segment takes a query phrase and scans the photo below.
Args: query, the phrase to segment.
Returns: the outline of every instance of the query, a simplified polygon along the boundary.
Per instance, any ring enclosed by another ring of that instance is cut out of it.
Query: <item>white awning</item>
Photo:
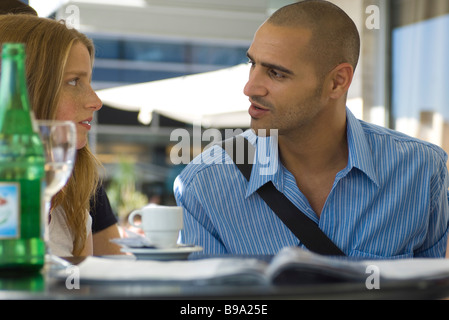
[[[249,67],[246,63],[237,66],[210,72],[150,82],[105,89],[96,91],[99,97],[107,106],[130,111],[139,111],[138,119],[142,123],[147,124],[151,122],[153,111],[176,120],[205,127],[224,128],[242,128],[249,127],[250,119],[248,112],[249,104],[248,98],[243,93],[243,89],[248,79]]]

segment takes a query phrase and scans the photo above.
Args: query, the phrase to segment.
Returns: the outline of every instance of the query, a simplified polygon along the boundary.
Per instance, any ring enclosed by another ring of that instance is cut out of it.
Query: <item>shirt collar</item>
[[[277,138],[268,136],[269,137],[262,137],[255,135],[253,131],[250,129],[243,133],[243,136],[247,138],[250,144],[252,144],[256,149],[254,157],[252,170],[250,179],[247,187],[246,198],[255,192],[263,185],[270,181],[274,184],[277,189],[282,192],[283,188],[283,182],[282,175],[283,167],[280,161],[278,151]]]
[[[374,167],[372,150],[368,141],[367,140],[365,132],[361,124],[360,120],[356,119],[352,113],[347,107],[347,138],[349,151],[348,164],[343,172],[347,174],[352,168],[357,168],[363,172],[379,187],[378,178]]]
[[[272,137],[258,137],[255,133],[250,129],[242,133],[256,149],[250,180],[247,187],[246,198],[255,192],[262,186],[270,180],[280,192],[283,192],[283,171],[286,170],[283,166],[280,161],[278,150],[277,139]],[[364,131],[360,122],[351,112],[348,108],[346,108],[347,118],[347,137],[349,153],[347,166],[339,174],[340,178],[348,174],[354,167],[364,172],[378,187],[379,185],[377,175],[373,163],[372,152]]]

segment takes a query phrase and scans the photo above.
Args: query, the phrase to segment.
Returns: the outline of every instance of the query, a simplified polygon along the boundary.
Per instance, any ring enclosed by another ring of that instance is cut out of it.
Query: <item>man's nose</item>
[[[250,72],[248,81],[245,86],[243,91],[245,95],[249,97],[254,96],[264,96],[266,95],[268,91],[263,81],[263,76],[261,68],[257,68],[257,66],[253,67],[252,67]]]

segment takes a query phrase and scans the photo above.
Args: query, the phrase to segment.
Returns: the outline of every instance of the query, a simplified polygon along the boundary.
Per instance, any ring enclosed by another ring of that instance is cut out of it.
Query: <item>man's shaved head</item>
[[[342,63],[349,63],[355,71],[358,61],[360,49],[360,39],[358,31],[352,19],[341,9],[335,5],[327,1],[317,0],[305,0],[285,6],[276,11],[266,22],[278,26],[309,29],[312,33],[312,37],[308,46],[308,49],[301,58],[309,59],[315,66],[318,76],[322,78],[335,67]]]

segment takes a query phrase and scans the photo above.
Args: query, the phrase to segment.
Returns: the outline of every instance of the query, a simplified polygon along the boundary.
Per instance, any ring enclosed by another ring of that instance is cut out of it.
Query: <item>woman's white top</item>
[[[49,234],[48,246],[51,254],[62,257],[69,257],[73,256],[73,248],[74,236],[69,229],[66,219],[66,214],[62,207],[59,206],[52,210],[51,217],[48,230]],[[91,231],[92,223],[92,219],[90,215],[86,212],[88,216],[86,227],[86,234],[88,235]]]

